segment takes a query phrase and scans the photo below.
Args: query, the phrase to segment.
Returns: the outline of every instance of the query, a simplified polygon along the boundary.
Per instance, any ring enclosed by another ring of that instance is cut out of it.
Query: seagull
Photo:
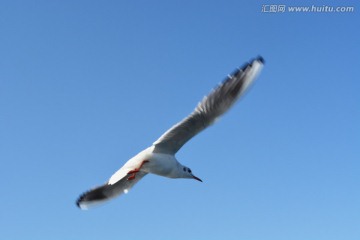
[[[231,74],[220,84],[216,87],[199,103],[191,114],[165,132],[164,134],[149,147],[139,153],[128,161],[116,172],[111,177],[104,185],[94,188],[84,193],[77,199],[76,204],[79,208],[85,210],[114,198],[124,193],[126,194],[132,187],[146,175],[150,173],[170,178],[183,178],[194,179],[201,182],[203,181],[194,175],[190,168],[183,165],[176,159],[175,155],[184,144],[197,134],[213,123],[233,105],[244,93],[255,79],[260,72],[264,64],[264,59],[260,56],[237,69]]]

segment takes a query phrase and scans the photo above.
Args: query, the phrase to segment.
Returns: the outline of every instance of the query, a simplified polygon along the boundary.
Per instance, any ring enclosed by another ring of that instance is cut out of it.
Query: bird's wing
[[[230,108],[252,83],[263,67],[264,61],[262,57],[258,57],[258,58],[238,69],[230,75],[206,97],[201,101],[190,115],[164,133],[158,140],[153,143],[155,147],[154,152],[158,152],[171,154],[175,154],[184,144],[198,133],[210,125],[219,117]]]
[[[140,171],[136,173],[136,177],[132,180],[128,180],[128,177],[132,174],[128,174],[124,177],[118,181],[112,184],[108,183],[90,190],[82,194],[78,199],[76,203],[78,207],[84,210],[109,200],[122,194],[122,193],[126,193],[140,180],[148,173]]]

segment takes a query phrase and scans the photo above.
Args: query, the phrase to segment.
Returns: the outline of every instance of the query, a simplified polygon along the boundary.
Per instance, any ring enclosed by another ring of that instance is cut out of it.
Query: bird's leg
[[[139,167],[135,169],[128,172],[128,174],[131,174],[131,176],[129,176],[127,180],[134,180],[136,176],[136,173],[138,173],[143,165],[148,162],[149,162],[149,160],[146,160],[142,161],[142,162]]]

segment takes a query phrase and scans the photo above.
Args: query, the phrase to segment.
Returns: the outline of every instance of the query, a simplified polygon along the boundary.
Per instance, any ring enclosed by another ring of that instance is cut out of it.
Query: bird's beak
[[[194,179],[199,181],[202,182],[203,182],[201,179],[193,175],[193,177]]]

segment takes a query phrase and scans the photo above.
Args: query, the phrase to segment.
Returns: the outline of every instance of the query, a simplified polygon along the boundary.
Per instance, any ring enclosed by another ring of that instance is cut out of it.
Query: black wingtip
[[[263,57],[262,56],[258,56],[256,60],[262,63],[263,64],[265,64],[265,61]]]
[[[87,204],[92,202],[96,202],[104,200],[109,199],[109,195],[108,197],[106,193],[108,191],[112,192],[112,188],[111,185],[106,184],[98,187],[96,187],[80,195],[76,202],[76,204],[79,208],[83,209],[82,205],[85,203]],[[108,189],[109,187],[110,189],[110,190]]]
[[[80,195],[76,201],[76,206],[80,208],[81,208],[80,205],[80,204],[84,198],[86,193],[82,193],[84,194]]]
[[[241,72],[241,71],[245,71],[247,67],[251,67],[254,61],[258,61],[262,64],[265,64],[265,61],[263,57],[259,55],[257,58],[250,60],[251,61],[244,64],[238,68],[233,71],[230,75],[231,76],[235,76]]]

